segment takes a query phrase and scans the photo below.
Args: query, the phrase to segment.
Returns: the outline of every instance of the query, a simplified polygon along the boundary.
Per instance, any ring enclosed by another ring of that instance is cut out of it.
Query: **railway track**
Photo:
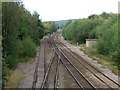
[[[90,83],[88,79],[76,68],[64,54],[58,47],[55,43],[56,42],[52,42],[54,49],[58,56],[59,56],[60,60],[63,64],[70,74],[74,79],[77,84],[78,84],[79,88],[82,88],[80,89],[84,90],[84,88],[88,88],[94,90],[95,90],[95,87],[91,84],[93,83]]]
[[[54,88],[55,84],[54,82],[56,74],[56,66],[57,68],[56,63],[57,59],[56,61],[57,57],[57,55],[54,55],[50,61],[50,62],[46,71],[46,72],[43,82],[41,86],[41,90],[43,90],[45,88]],[[51,80],[51,78],[52,78],[52,79]],[[48,83],[49,83],[49,84],[48,85]],[[47,84],[47,85],[46,86],[46,84]]]
[[[50,60],[49,59],[49,63],[48,64],[47,57],[47,52],[49,51],[46,51],[50,49],[46,49],[49,45],[50,47],[50,42],[49,44],[50,40],[51,39],[46,39],[46,37],[44,41],[46,41],[44,43],[46,47],[44,49],[44,68],[45,72],[43,81],[41,86],[41,90],[43,90],[47,88],[54,88],[55,87],[56,89],[56,84],[57,86],[56,82],[57,84],[56,79],[58,75],[57,71],[58,69],[58,57],[54,51],[53,54]]]
[[[59,88],[59,69],[61,61],[61,59],[60,61],[61,57],[59,53],[59,51],[56,51],[57,47],[53,46],[53,44],[50,45],[53,47],[54,51],[55,51],[53,55],[54,55],[51,59],[49,63],[48,68],[46,70],[45,79],[44,77],[43,83],[41,87],[41,90],[46,89],[53,89],[57,90],[55,89]],[[69,78],[69,80],[73,79],[74,78]],[[72,82],[71,82],[72,84],[74,83]],[[67,72],[69,73],[68,70]]]
[[[81,66],[82,64],[82,68],[83,66],[85,70],[86,69],[90,72],[98,79],[103,83],[107,85],[105,86],[109,86],[106,88],[117,89],[115,88],[120,88],[120,84],[116,82],[112,79],[103,73],[97,68],[92,65],[77,54],[67,47],[67,46],[60,42],[60,39],[59,42],[59,46],[63,47],[62,48],[61,51],[65,53],[64,54],[70,57],[72,62],[74,62],[74,64],[77,63],[78,65],[78,62]],[[58,35],[56,35],[57,40],[58,39]]]
[[[34,79],[32,87],[33,90],[36,88],[36,85],[38,77],[38,69],[39,65],[38,65],[40,61],[39,62],[39,57],[40,51],[44,52],[45,48],[44,50],[45,47],[44,42],[44,40],[41,40],[41,44],[42,44],[40,48],[39,46],[38,54],[37,58],[36,56],[37,62],[35,69],[34,75]]]
[[[51,45],[52,50],[53,48],[54,53],[50,60],[49,61],[48,65],[46,67],[46,61],[44,61],[45,67],[45,73],[43,81],[40,89],[43,90],[47,88],[51,88],[55,89],[55,90],[59,88],[60,78],[59,79],[60,71],[60,66],[62,63],[62,68],[65,68],[67,75],[69,74],[72,77],[66,77],[69,78],[69,82],[72,84],[73,83],[81,90],[87,90],[85,89],[93,90],[97,90],[99,88],[107,87],[105,88],[111,90],[115,89],[115,90],[120,87],[120,85],[116,82],[103,73],[98,69],[85,60],[77,54],[75,53],[69,48],[65,45],[58,39],[59,33],[58,34],[54,34],[54,35],[49,37],[48,40],[46,40],[45,44],[47,44]],[[44,49],[44,54],[48,51]],[[44,59],[48,56],[46,55],[43,56],[45,56]],[[87,71],[87,75],[86,73]],[[90,75],[92,76],[89,76]],[[70,82],[71,81],[73,82]],[[95,81],[97,82],[94,82]]]

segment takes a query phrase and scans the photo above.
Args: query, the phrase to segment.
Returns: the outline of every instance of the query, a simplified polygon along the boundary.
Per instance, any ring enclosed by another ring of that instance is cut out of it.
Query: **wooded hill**
[[[50,24],[54,23],[58,30],[58,28],[63,28],[67,23],[71,21],[75,20],[77,19],[67,19],[69,20],[64,20],[52,21],[46,21],[43,23],[52,23]]]

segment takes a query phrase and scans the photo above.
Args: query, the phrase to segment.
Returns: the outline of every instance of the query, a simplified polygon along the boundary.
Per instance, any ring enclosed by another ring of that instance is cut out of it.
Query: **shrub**
[[[120,50],[118,50],[114,52],[112,56],[113,60],[116,60],[114,61],[118,62],[118,63],[120,67]]]
[[[14,69],[17,65],[18,63],[17,57],[14,55],[8,55],[8,57],[6,59],[7,63],[9,66],[9,67]]]
[[[34,42],[29,38],[25,38],[23,41],[23,55],[26,57],[33,57],[36,53],[36,46]]]

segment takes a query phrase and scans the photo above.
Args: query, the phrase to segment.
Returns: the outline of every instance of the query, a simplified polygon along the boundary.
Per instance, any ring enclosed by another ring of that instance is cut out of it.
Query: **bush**
[[[19,57],[23,57],[23,42],[20,40],[17,41],[18,51],[18,55]]]
[[[13,55],[8,55],[8,57],[6,59],[7,63],[9,66],[9,67],[14,69],[17,65],[18,63],[17,57]]]
[[[99,34],[98,38],[97,49],[100,54],[106,55],[110,55],[110,56],[116,51],[117,47],[116,48],[118,41],[117,30],[116,26],[117,28],[117,21],[113,23],[114,19],[115,18],[111,18],[111,16],[109,20],[104,22],[103,25],[98,27],[97,30]]]
[[[116,60],[114,61],[118,62],[118,63],[120,67],[120,50],[118,50],[114,52],[112,56],[113,60]]]
[[[36,53],[36,46],[34,42],[29,38],[25,38],[23,41],[23,55],[26,57],[33,57]]]

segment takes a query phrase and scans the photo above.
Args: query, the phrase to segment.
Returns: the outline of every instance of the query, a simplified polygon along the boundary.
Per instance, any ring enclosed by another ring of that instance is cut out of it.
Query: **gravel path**
[[[19,63],[17,69],[25,73],[25,77],[23,81],[21,81],[19,87],[17,88],[32,88],[32,86],[34,78],[34,74],[36,63],[36,61],[31,61],[33,62]]]
[[[32,88],[33,83],[34,79],[34,74],[36,66],[38,59],[37,58],[39,53],[37,53],[36,57],[32,59],[32,60],[27,62],[21,63],[18,64],[17,69],[25,74],[25,78],[21,81],[19,86],[17,87],[20,88]]]

